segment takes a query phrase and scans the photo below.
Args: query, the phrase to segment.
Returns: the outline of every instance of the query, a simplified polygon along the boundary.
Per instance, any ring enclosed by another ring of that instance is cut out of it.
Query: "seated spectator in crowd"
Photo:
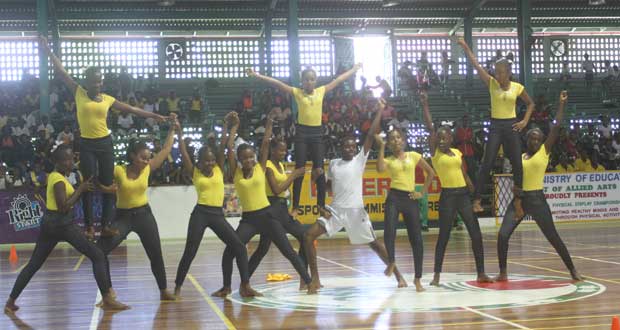
[[[179,106],[180,99],[176,94],[175,90],[170,90],[166,101],[168,108],[167,110],[171,113],[177,113],[177,115],[180,111],[180,104]]]
[[[576,171],[575,167],[569,162],[569,157],[565,154],[561,154],[559,157],[559,161],[558,165],[555,166],[555,172],[560,173],[571,173]]]
[[[541,94],[537,96],[535,104],[535,110],[532,116],[532,121],[536,126],[542,130],[545,135],[549,133],[549,129],[551,110],[551,105],[546,101],[545,96]]]
[[[42,131],[44,131],[46,139],[50,139],[49,138],[54,136],[55,130],[53,126],[49,122],[49,118],[46,116],[41,116],[40,121],[41,119],[41,121],[37,128],[37,132]]]
[[[119,128],[120,126],[119,133],[122,135],[127,135],[131,133],[134,129],[134,124],[133,117],[130,113],[126,112],[122,112],[118,117],[117,124],[118,122]]]
[[[150,95],[146,100],[144,104],[143,110],[144,110],[148,112],[160,113],[159,108],[159,104],[157,100],[156,96]],[[159,126],[157,122],[152,118],[146,118],[145,121],[147,127],[155,132],[159,132]]]
[[[385,124],[389,127],[394,127],[404,132],[408,130],[411,123],[410,122],[407,118],[405,113],[403,112],[405,111],[398,111],[396,114],[396,118],[394,118],[389,121]]]
[[[34,163],[34,165],[28,172],[28,183],[31,188],[35,189],[35,193],[36,192],[40,193],[44,191],[47,184],[47,173],[43,164],[41,161],[38,161]]]
[[[203,103],[200,96],[199,92],[196,90],[193,95],[192,98],[190,107],[189,116],[191,122],[197,124],[201,122]]]
[[[582,136],[579,143],[581,147],[589,151],[594,150],[598,150],[599,136],[595,130],[594,124],[590,123],[588,125],[588,129],[587,133]]]
[[[605,167],[599,163],[599,153],[595,151],[590,157],[590,161],[591,165],[587,170],[587,172],[601,172],[606,171]]]
[[[607,170],[617,170],[617,161],[619,156],[617,152],[614,148],[611,139],[601,140],[600,153],[600,161]]]
[[[579,156],[575,161],[575,167],[577,172],[583,172],[587,171],[592,167],[590,159],[590,157],[587,150],[583,148],[579,148]]]
[[[16,137],[19,137],[23,135],[26,136],[30,136],[30,131],[28,125],[27,127],[26,121],[22,118],[21,118],[17,120],[19,121],[13,123],[12,126],[12,135]]]
[[[612,141],[612,146],[618,155],[619,153],[620,155],[620,132],[616,132],[614,136],[613,143]]]
[[[597,126],[597,130],[599,134],[600,139],[603,140],[610,140],[611,138],[611,130],[609,117],[605,115],[602,115],[598,118],[601,122],[601,124]]]
[[[66,144],[72,144],[74,140],[74,136],[72,132],[71,133],[71,128],[69,124],[65,124],[63,131],[60,132],[57,137],[56,140]]]

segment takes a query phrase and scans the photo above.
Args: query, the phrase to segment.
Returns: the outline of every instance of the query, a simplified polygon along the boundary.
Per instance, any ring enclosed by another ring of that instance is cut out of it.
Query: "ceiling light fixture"
[[[382,7],[391,7],[400,5],[400,2],[395,0],[383,0],[382,3]]]

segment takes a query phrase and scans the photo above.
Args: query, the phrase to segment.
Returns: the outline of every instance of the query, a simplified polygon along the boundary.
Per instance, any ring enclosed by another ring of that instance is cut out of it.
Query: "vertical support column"
[[[288,29],[287,31],[289,62],[290,82],[291,86],[298,87],[300,83],[300,76],[301,66],[300,62],[299,31],[299,22],[298,18],[299,10],[299,0],[288,0],[288,17],[287,21]],[[297,113],[297,107],[295,102],[293,102],[292,107],[293,116],[296,117]]]
[[[392,77],[393,81],[392,82],[393,90],[395,94],[400,90],[398,84],[399,84],[398,73],[398,68],[401,63],[398,62],[397,43],[396,37],[393,30],[391,30],[389,35],[392,61],[391,59],[392,67]]]
[[[469,14],[464,20],[464,39],[470,48],[475,54],[475,50],[473,44],[473,17]],[[473,83],[473,67],[470,61],[466,61],[466,86],[471,87]]]
[[[531,94],[533,85],[532,82],[531,46],[530,39],[532,34],[531,21],[531,11],[530,0],[521,0],[517,2],[517,26],[519,50],[519,64],[520,62],[519,78],[520,82],[524,85],[527,91]]]
[[[543,51],[544,75],[546,76],[551,74],[551,49],[550,51],[551,43],[551,38],[549,37],[544,37],[543,40]]]
[[[39,47],[39,78],[40,100],[40,113],[49,113],[49,79],[48,56]],[[47,37],[49,33],[48,32],[48,0],[37,0],[37,5],[36,9],[37,15],[37,30],[38,34]]]
[[[52,6],[48,9],[50,9],[50,18],[51,28],[53,47],[53,51],[55,55],[59,58],[61,58],[60,36],[59,27],[57,16],[57,0],[51,0]]]
[[[272,75],[272,34],[273,26],[272,22],[273,14],[271,10],[269,10],[265,19],[264,26],[265,46],[264,50],[265,58],[265,73],[268,77]]]

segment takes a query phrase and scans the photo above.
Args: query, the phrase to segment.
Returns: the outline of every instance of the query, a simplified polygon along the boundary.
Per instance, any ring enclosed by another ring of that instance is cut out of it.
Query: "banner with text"
[[[620,171],[609,171],[607,172],[582,172],[558,174],[546,174],[544,180],[544,192],[555,221],[596,220],[615,220],[620,219]],[[495,199],[498,204],[496,217],[502,218],[508,205],[512,199],[511,176],[497,176],[496,196],[502,196]]]

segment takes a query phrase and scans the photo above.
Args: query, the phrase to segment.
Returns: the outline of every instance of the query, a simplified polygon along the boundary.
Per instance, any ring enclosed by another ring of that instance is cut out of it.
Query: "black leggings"
[[[79,168],[85,180],[92,176],[96,176],[99,182],[104,185],[110,185],[113,183],[114,163],[114,158],[112,136],[94,139],[81,138],[80,143],[80,153],[79,157],[80,161]],[[102,211],[101,220],[102,226],[106,226],[110,224],[113,215],[114,199],[114,194],[103,194]],[[93,215],[93,193],[89,192],[84,192],[82,198],[85,224],[88,226],[92,225]]]
[[[283,255],[288,259],[306,284],[310,283],[311,279],[300,258],[298,257],[287,238],[285,229],[280,222],[276,220],[271,211],[270,206],[256,211],[243,212],[242,218],[236,231],[242,243],[245,244],[250,241],[252,237],[259,233],[268,236],[278,248]],[[223,283],[225,287],[231,287],[232,267],[233,254],[230,247],[226,247],[222,259]]]
[[[175,282],[178,287],[182,286],[188,272],[191,264],[198,250],[206,228],[211,228],[213,231],[228,248],[231,248],[236,260],[242,283],[249,283],[250,274],[248,270],[248,258],[246,248],[237,235],[234,229],[225,218],[222,208],[201,205],[197,204],[192,213],[189,222],[187,234],[187,238],[184,252],[178,267],[177,274]]]
[[[513,130],[512,125],[517,122],[517,119],[491,119],[490,129],[487,144],[485,148],[483,159],[477,177],[477,183],[475,187],[475,198],[479,199],[490,179],[490,173],[495,163],[500,146],[503,146],[504,155],[509,159],[512,166],[513,180],[516,187],[521,188],[523,178],[522,163],[521,140],[519,132]]]
[[[324,168],[324,159],[325,147],[322,140],[322,126],[315,127],[300,125],[296,125],[295,150],[295,167],[300,168],[305,166],[308,152],[310,153],[310,158],[312,162],[312,168]],[[325,207],[326,189],[325,177],[324,174],[317,178],[316,182],[317,194],[317,204]],[[299,207],[299,203],[303,180],[303,176],[295,179],[293,186],[293,208]]]
[[[109,275],[109,263],[107,255],[123,241],[130,232],[135,232],[139,237],[150,261],[151,265],[151,269],[156,279],[159,289],[162,290],[167,288],[165,270],[159,234],[157,224],[149,205],[130,209],[117,209],[117,218],[115,222],[115,227],[119,230],[120,234],[109,238],[101,238],[97,243],[106,256],[107,270]]]
[[[307,261],[305,256],[304,241],[304,234],[306,230],[302,224],[289,215],[286,203],[286,199],[275,197],[269,197],[272,212],[278,222],[279,221],[286,231],[297,239],[299,243],[299,249],[298,254],[304,266],[307,267]],[[268,235],[261,234],[260,237],[259,245],[250,258],[249,263],[249,268],[250,276],[252,276],[262,260],[267,253],[271,245],[271,240]]]
[[[570,270],[575,269],[569,253],[565,245],[559,235],[555,227],[551,211],[542,190],[523,192],[522,203],[525,213],[531,215],[541,230],[544,235],[551,244],[562,259],[566,267]],[[507,268],[507,259],[509,240],[513,232],[523,219],[515,220],[514,200],[508,207],[504,216],[499,232],[497,249],[500,271],[506,272]]]
[[[479,274],[484,272],[484,258],[482,236],[477,217],[473,213],[472,205],[467,188],[442,188],[439,203],[439,236],[436,244],[434,273],[441,273],[446,249],[450,236],[454,221],[458,212],[466,226],[472,242],[472,247],[476,264],[476,269]]]
[[[73,223],[72,211],[67,214],[63,214],[51,211],[47,211],[41,225],[41,229],[32,255],[28,263],[18,276],[10,294],[10,298],[17,299],[23,290],[37,271],[38,271],[59,241],[66,241],[77,250],[91,260],[94,274],[97,284],[102,295],[107,294],[110,288],[110,283],[109,276],[106,270],[106,263],[104,254],[96,245],[88,240],[84,235],[80,227]]]
[[[385,202],[384,227],[384,243],[387,250],[389,262],[391,263],[395,262],[395,243],[399,214],[402,214],[404,219],[410,244],[412,249],[414,261],[415,278],[421,278],[423,270],[423,243],[418,202],[409,198],[409,192],[392,189],[389,192]]]

